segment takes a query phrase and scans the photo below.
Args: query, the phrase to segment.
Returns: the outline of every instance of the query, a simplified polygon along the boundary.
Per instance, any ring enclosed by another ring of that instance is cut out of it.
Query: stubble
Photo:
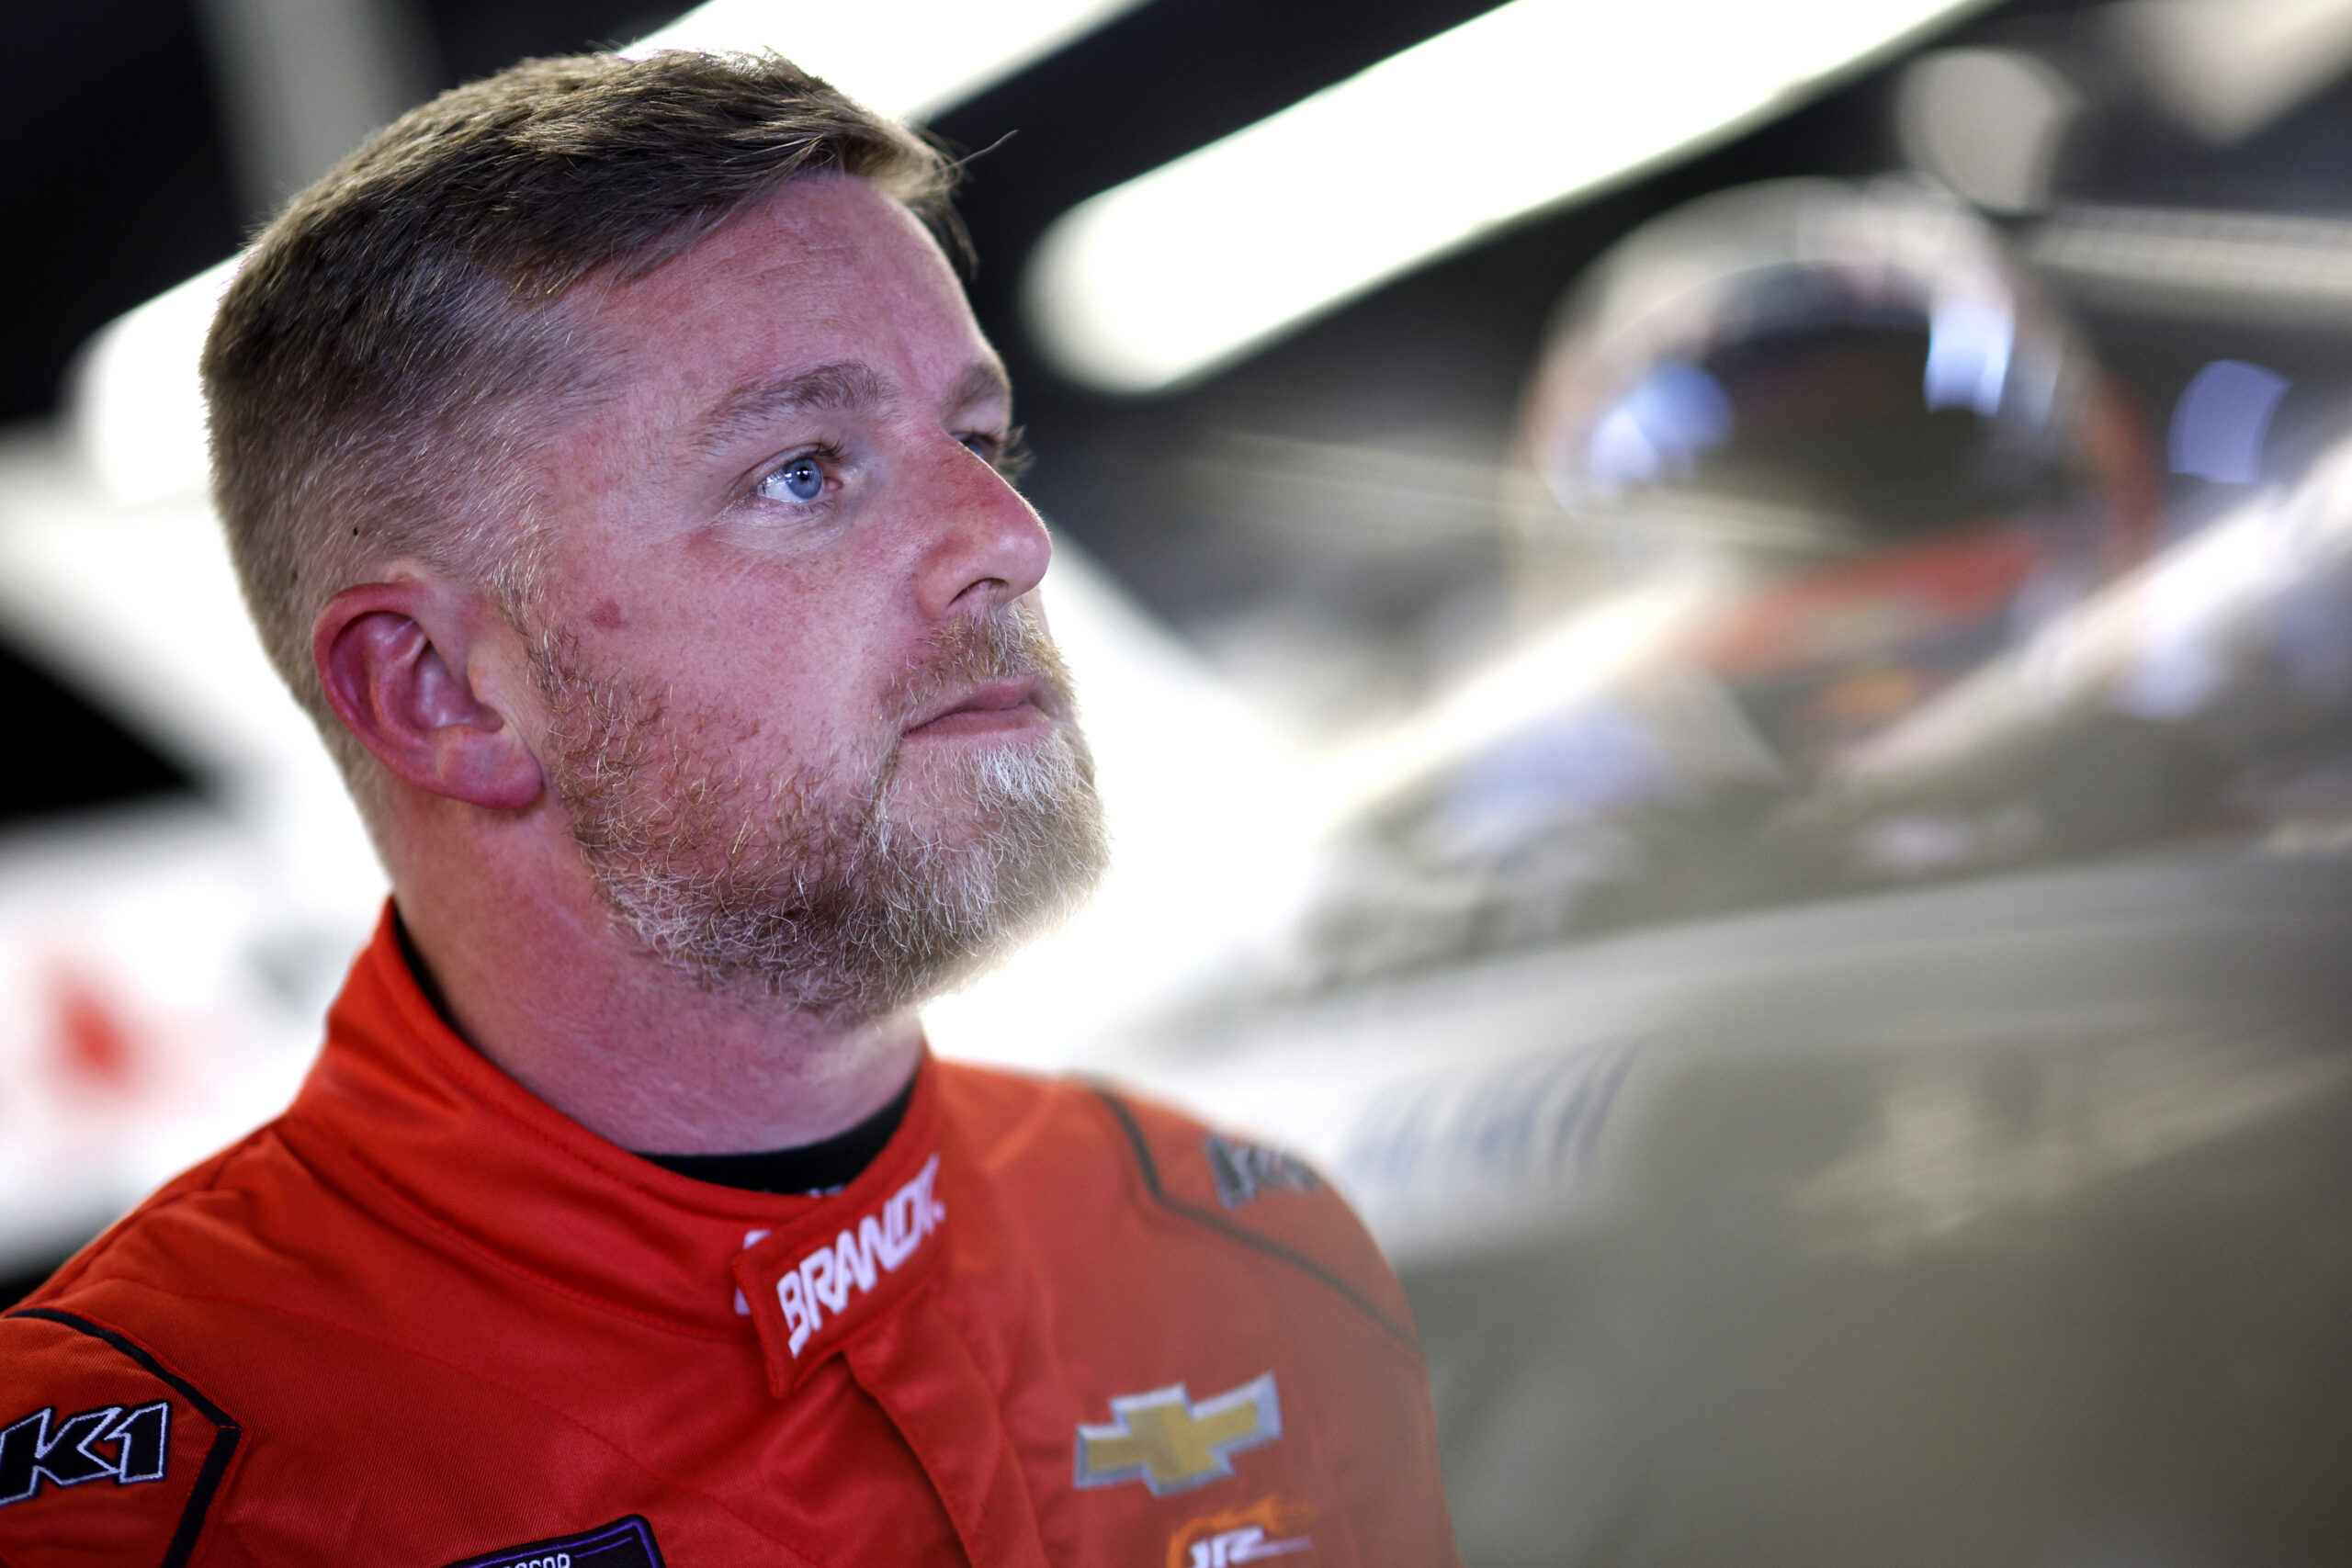
[[[1075,721],[1067,671],[1034,614],[1020,604],[942,628],[922,660],[898,681],[876,754],[861,758],[797,756],[763,775],[743,764],[762,721],[748,711],[673,708],[666,691],[634,672],[588,668],[573,636],[549,629],[532,639],[532,671],[551,715],[548,773],[582,857],[622,931],[641,951],[700,990],[738,993],[843,1021],[862,1021],[911,1006],[978,974],[1070,911],[1099,879],[1108,851],[1090,755]],[[900,776],[899,734],[944,695],[980,681],[1035,677],[1058,716],[1049,735],[1030,741],[955,749],[913,780]]]

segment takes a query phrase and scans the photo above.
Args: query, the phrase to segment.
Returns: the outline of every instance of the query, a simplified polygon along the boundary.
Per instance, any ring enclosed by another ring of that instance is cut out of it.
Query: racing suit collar
[[[589,1131],[533,1095],[456,1035],[435,1010],[402,956],[390,903],[329,1014],[325,1044],[281,1125],[300,1150],[343,1177],[355,1196],[390,1222],[445,1241],[454,1235],[488,1261],[565,1296],[695,1337],[762,1341],[778,1390],[912,1290],[944,1249],[941,1125],[934,1065],[925,1050],[905,1120],[864,1175],[836,1194],[763,1194],[705,1183],[665,1170]],[[808,1293],[795,1320],[777,1287],[788,1270]],[[821,1236],[844,1272],[806,1262]],[[899,1193],[924,1171],[926,1202]]]

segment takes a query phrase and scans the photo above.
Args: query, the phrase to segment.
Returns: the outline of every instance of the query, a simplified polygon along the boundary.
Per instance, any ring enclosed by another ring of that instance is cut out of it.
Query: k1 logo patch
[[[1272,1371],[1239,1387],[1198,1402],[1190,1402],[1183,1383],[1110,1400],[1114,1421],[1100,1425],[1080,1424],[1077,1431],[1075,1485],[1097,1487],[1140,1480],[1155,1497],[1182,1491],[1235,1474],[1230,1455],[1276,1440],[1282,1434],[1281,1412]]]
[[[665,1568],[649,1521],[634,1515],[579,1534],[546,1540],[469,1558],[447,1568]]]
[[[159,1481],[164,1478],[169,1449],[170,1401],[156,1401],[133,1407],[106,1405],[58,1418],[54,1407],[40,1409],[0,1428],[0,1506],[37,1496],[45,1483],[68,1487],[104,1478],[120,1484]]]

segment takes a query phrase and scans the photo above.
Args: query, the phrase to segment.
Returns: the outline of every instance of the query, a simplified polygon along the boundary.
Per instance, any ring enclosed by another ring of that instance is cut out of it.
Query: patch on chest
[[[502,1549],[449,1564],[447,1568],[665,1568],[649,1521],[634,1515],[582,1533]]]
[[[1212,1133],[1204,1136],[1204,1153],[1220,1202],[1229,1213],[1254,1201],[1261,1191],[1269,1190],[1303,1193],[1317,1191],[1321,1183],[1312,1169],[1299,1160],[1277,1149]]]
[[[1193,1403],[1182,1383],[1110,1400],[1114,1419],[1105,1425],[1080,1424],[1077,1428],[1075,1485],[1097,1488],[1140,1480],[1155,1497],[1179,1492],[1235,1474],[1231,1455],[1273,1441],[1283,1434],[1274,1374],[1271,1371],[1239,1387]]]
[[[1315,1543],[1306,1529],[1316,1517],[1316,1509],[1270,1495],[1244,1507],[1224,1509],[1189,1520],[1170,1538],[1166,1568],[1225,1568],[1310,1551]]]

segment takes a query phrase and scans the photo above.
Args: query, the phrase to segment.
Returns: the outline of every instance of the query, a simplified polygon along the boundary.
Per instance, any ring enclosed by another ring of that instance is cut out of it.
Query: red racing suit
[[[1298,1164],[1099,1088],[926,1060],[900,1129],[861,1178],[831,1196],[766,1196],[680,1178],[600,1139],[531,1096],[446,1028],[403,963],[388,918],[334,1006],[321,1058],[284,1115],[160,1190],[0,1322],[0,1565],[26,1568],[137,1564],[596,1568],[935,1563],[1216,1568],[1279,1557],[1298,1568],[1455,1562],[1423,1369],[1399,1286],[1340,1199]]]

